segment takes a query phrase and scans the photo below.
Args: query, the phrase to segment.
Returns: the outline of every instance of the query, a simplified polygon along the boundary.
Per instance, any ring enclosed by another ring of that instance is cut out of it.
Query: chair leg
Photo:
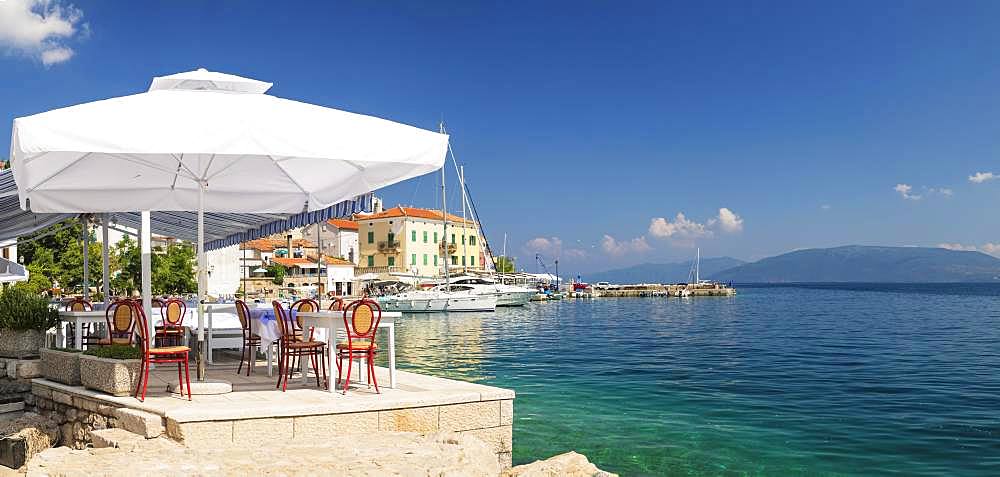
[[[374,356],[370,355],[368,360],[370,377],[370,383],[374,384],[377,395],[381,393],[380,392],[375,375],[374,364]]]
[[[345,396],[349,386],[351,371],[351,364],[353,360],[353,355],[349,349],[348,353],[347,374],[346,379],[343,385],[343,393]]]
[[[334,365],[336,366],[338,375],[337,380],[334,386],[340,384],[342,380],[342,357],[339,351],[338,353],[337,351]]]
[[[148,361],[144,367],[144,373],[142,381],[143,386],[142,389],[142,398],[139,400],[144,402],[144,400],[148,384],[148,380],[149,370],[150,366]]]
[[[181,397],[182,395],[183,397],[183,391],[184,389],[183,384],[182,367],[182,363],[178,362],[177,365],[178,381],[178,385]]]
[[[189,357],[187,351],[184,354],[185,359],[184,360],[184,369],[186,382],[186,386],[188,393],[190,402],[192,400],[192,396],[190,383],[189,362]]]
[[[320,359],[323,375],[324,382],[327,389],[329,388],[330,384],[329,378],[327,374],[327,367],[326,363],[328,354],[325,351],[325,349],[321,350],[322,355]]]
[[[317,357],[316,353],[311,354],[311,360],[312,368],[316,377],[317,387],[321,386],[320,385],[320,375]]]
[[[246,356],[246,347],[247,343],[245,338],[243,342],[241,349],[241,359],[237,373],[237,375],[241,374],[243,365],[243,362]],[[249,375],[249,371],[248,369],[248,373]]]
[[[144,374],[144,369],[146,365],[145,358],[140,363],[140,368],[137,377],[138,379],[134,395],[138,399],[140,394],[140,390],[142,383],[142,377]]]

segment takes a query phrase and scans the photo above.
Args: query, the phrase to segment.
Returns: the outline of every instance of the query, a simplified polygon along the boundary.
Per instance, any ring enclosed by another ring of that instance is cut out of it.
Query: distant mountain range
[[[660,264],[647,263],[625,268],[611,270],[589,274],[584,277],[585,281],[592,283],[603,281],[620,284],[629,283],[674,283],[687,282],[692,265],[692,261]],[[701,258],[700,274],[703,279],[715,273],[745,264],[742,260],[729,257]]]
[[[1000,280],[1000,259],[980,252],[947,250],[942,248],[865,246],[852,245],[832,248],[799,250],[741,265],[715,273],[707,274],[709,278],[720,281],[742,283],[823,282],[893,282],[897,283],[916,282],[983,282]]]
[[[701,259],[701,277],[725,282],[746,283],[838,282],[930,283],[941,282],[985,282],[1000,281],[1000,259],[980,252],[951,250],[940,248],[868,246],[851,245],[831,248],[803,249],[749,263],[738,259],[727,257]],[[683,262],[659,264],[647,263],[624,268],[589,274],[582,278],[589,283],[604,281],[615,283],[673,283],[688,282],[692,262]]]

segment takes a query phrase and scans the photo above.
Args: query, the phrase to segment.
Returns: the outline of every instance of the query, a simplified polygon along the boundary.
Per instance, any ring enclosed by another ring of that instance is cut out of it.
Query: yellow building
[[[485,255],[476,223],[448,213],[448,237],[444,236],[442,215],[440,211],[409,207],[398,206],[378,213],[354,216],[359,228],[359,262],[357,274],[372,272],[382,274],[393,272],[431,276],[443,275],[443,266],[447,262],[450,270],[457,272],[463,269],[482,269]]]

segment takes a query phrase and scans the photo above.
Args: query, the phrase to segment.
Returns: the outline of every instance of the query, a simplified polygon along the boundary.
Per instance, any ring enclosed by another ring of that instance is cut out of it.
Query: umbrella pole
[[[204,248],[204,193],[205,185],[199,182],[197,225],[198,230],[197,237],[197,265],[198,275],[197,279],[198,293],[198,341],[197,366],[197,380],[204,382],[206,373],[205,364],[206,351],[205,334],[204,306],[206,286],[206,260]]]
[[[109,282],[110,277],[109,246],[108,214],[102,214],[102,288],[103,300],[106,310],[109,303],[110,303],[109,298],[110,291]]]
[[[140,230],[141,242],[140,251],[141,249],[141,296],[142,306],[146,316],[152,318],[147,321],[147,336],[155,336],[155,322],[152,313],[151,298],[152,300],[151,283],[151,215],[150,211],[141,211],[141,230]]]

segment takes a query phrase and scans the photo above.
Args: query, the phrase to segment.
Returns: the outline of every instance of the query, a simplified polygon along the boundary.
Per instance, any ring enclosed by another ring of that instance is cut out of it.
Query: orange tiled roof
[[[341,229],[352,230],[358,230],[358,226],[357,222],[351,220],[341,219],[330,219],[326,222],[330,225],[336,226]]]
[[[345,265],[354,266],[354,263],[350,261],[338,257],[326,256],[325,254],[323,259],[326,264],[331,265]]]
[[[313,260],[306,258],[293,258],[275,257],[270,260],[286,267],[296,267],[300,265],[307,264],[316,264]]]
[[[411,207],[398,206],[386,210],[380,213],[364,215],[358,215],[358,218],[362,220],[401,217],[413,217],[439,221],[442,220],[442,211]],[[462,218],[452,214],[448,214],[448,222],[463,222]],[[469,224],[475,223],[470,220],[464,221]]]
[[[287,241],[280,239],[266,239],[257,239],[245,243],[245,248],[268,252],[278,249],[283,249],[287,247]],[[304,239],[293,239],[292,244],[293,248],[316,248],[316,245],[309,241]]]

